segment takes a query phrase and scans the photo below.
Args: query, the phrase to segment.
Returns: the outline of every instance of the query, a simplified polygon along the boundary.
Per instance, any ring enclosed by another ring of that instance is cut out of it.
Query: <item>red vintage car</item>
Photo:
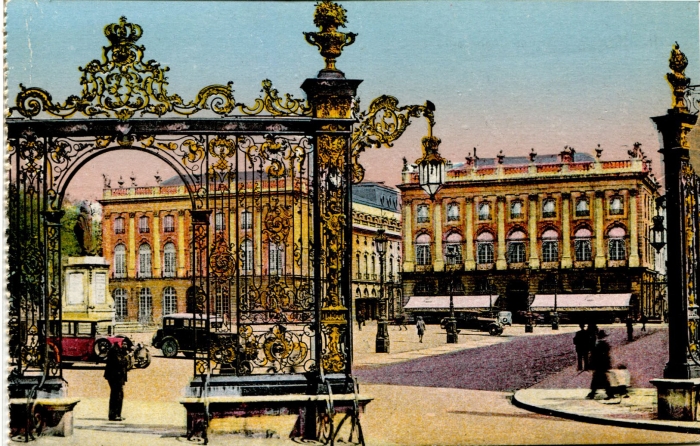
[[[114,343],[121,347],[125,346],[130,353],[130,359],[133,358],[133,366],[140,368],[148,367],[151,356],[138,351],[146,348],[138,345],[136,351],[132,351],[133,343],[129,338],[121,335],[111,335],[111,328],[112,321],[107,319],[75,318],[77,319],[63,319],[61,323],[61,334],[59,338],[58,322],[52,322],[48,340],[49,345],[53,350],[55,355],[60,355],[60,363],[83,362],[101,362],[105,360],[108,352]],[[147,361],[137,359],[147,357]]]

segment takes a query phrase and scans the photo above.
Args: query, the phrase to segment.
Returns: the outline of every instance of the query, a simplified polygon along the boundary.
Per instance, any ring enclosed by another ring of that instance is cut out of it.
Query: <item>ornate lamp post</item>
[[[445,324],[446,334],[446,341],[448,344],[453,343],[458,343],[458,336],[459,330],[457,330],[457,323],[454,308],[454,293],[455,265],[457,265],[457,261],[459,255],[456,249],[448,249],[446,255],[448,262],[448,267],[451,267],[450,271],[449,286],[449,316]]]
[[[657,215],[652,218],[653,222],[653,225],[650,231],[649,237],[651,241],[650,243],[658,253],[661,251],[666,244],[664,221],[664,217],[660,214],[660,210],[665,207],[665,196],[657,197],[656,203]]]
[[[376,249],[379,256],[380,266],[380,279],[379,318],[377,327],[376,344],[376,353],[389,353],[390,349],[390,342],[388,328],[387,313],[388,315],[387,301],[384,288],[384,264],[388,240],[384,229],[379,229],[374,240]]]
[[[444,183],[446,176],[446,161],[438,152],[439,145],[442,140],[432,135],[432,129],[434,122],[429,119],[429,126],[428,135],[422,138],[423,152],[423,157],[416,161],[419,172],[419,183],[433,201],[437,192]],[[429,100],[426,104],[427,109],[434,109],[434,105]]]

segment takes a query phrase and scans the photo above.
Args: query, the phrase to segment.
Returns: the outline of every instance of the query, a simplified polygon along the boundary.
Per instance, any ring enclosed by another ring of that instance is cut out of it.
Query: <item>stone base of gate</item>
[[[36,435],[47,436],[58,436],[65,437],[73,435],[73,409],[80,400],[76,398],[70,398],[66,397],[64,381],[57,379],[50,379],[45,381],[40,389],[34,390],[40,382],[39,377],[26,377],[12,380],[8,387],[10,399],[10,431],[11,437],[31,437]]]
[[[692,421],[698,421],[700,413],[698,406],[700,403],[700,379],[655,379],[650,382],[657,387],[657,413],[658,419],[665,420]]]
[[[205,383],[201,376],[193,379],[187,391],[187,396],[179,401],[187,410],[187,439],[195,437],[206,439],[209,432],[224,432],[228,426],[233,432],[240,429],[236,423],[226,422],[236,418],[293,415],[298,417],[290,436],[317,440],[322,435],[336,436],[338,429],[329,428],[327,424],[329,411],[334,414],[344,414],[343,423],[348,419],[348,424],[359,431],[359,416],[373,398],[353,392],[354,387],[345,375],[325,375],[325,384],[312,384],[304,375],[260,376],[211,376]],[[319,426],[323,426],[323,432],[318,432]],[[332,390],[329,395],[328,384]]]

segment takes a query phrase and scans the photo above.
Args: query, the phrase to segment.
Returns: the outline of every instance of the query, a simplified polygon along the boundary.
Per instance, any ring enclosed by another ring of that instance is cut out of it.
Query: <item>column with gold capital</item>
[[[604,191],[596,191],[595,194],[594,210],[595,228],[595,243],[596,247],[595,262],[594,261],[595,268],[604,268],[606,265],[606,251],[604,248],[604,214],[603,199],[605,195]]]
[[[434,227],[435,250],[433,263],[434,271],[443,271],[444,269],[443,249],[442,242],[442,201],[436,198],[434,202],[433,201]]]
[[[314,344],[314,358],[324,373],[351,373],[352,350],[349,324],[351,320],[351,268],[352,212],[351,189],[356,169],[352,162],[350,142],[353,124],[357,121],[352,114],[357,88],[361,80],[346,79],[344,73],[336,68],[335,61],[340,56],[343,47],[354,42],[355,34],[338,32],[338,28],[346,25],[346,10],[336,3],[325,1],[318,2],[313,21],[319,28],[318,32],[304,33],[307,42],[317,46],[326,63],[316,78],[306,79],[301,87],[306,92],[311,108],[312,120],[311,124],[314,135],[314,171],[315,187],[313,215],[314,225],[314,277],[322,279],[314,281],[317,335]]]
[[[466,249],[465,270],[470,271],[476,269],[476,264],[474,256],[474,238],[473,215],[473,197],[469,197],[465,199],[465,216],[466,222],[465,237]]]
[[[137,269],[136,264],[136,256],[135,223],[135,213],[129,213],[128,231],[127,235],[128,247],[128,254],[127,267],[128,277],[132,278],[136,277],[136,273]]]
[[[537,216],[538,194],[531,194],[528,196],[529,206],[528,228],[529,232],[530,253],[529,262],[529,267],[533,269],[538,269],[540,265],[538,254],[537,231]]]
[[[408,199],[404,199],[403,204],[403,233],[404,247],[403,256],[404,258],[403,271],[408,272],[413,272],[415,269],[414,250],[413,246],[412,211],[412,202]]]
[[[638,191],[632,188],[629,192],[629,214],[628,212],[629,219],[630,241],[630,248],[629,267],[638,267],[640,263],[638,240],[638,236],[637,205],[637,197]]]
[[[497,196],[497,232],[498,242],[496,266],[497,270],[504,270],[507,268],[506,253],[505,226],[505,196]]]
[[[572,267],[571,244],[570,224],[571,194],[569,193],[562,193],[562,208],[561,212],[562,222],[563,247],[562,251],[561,268],[567,269]]]

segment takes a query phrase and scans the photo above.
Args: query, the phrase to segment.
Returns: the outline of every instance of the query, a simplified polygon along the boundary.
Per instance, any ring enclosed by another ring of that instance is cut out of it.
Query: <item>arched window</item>
[[[457,203],[449,203],[447,206],[447,221],[459,221],[460,214],[459,209],[459,204]]]
[[[118,288],[113,291],[113,296],[115,312],[115,322],[121,322],[126,321],[128,317],[128,308],[127,306],[128,298],[126,290],[122,288]]]
[[[139,232],[142,233],[149,233],[150,230],[149,225],[149,220],[147,216],[141,216],[139,219]]]
[[[176,277],[176,249],[174,243],[169,242],[164,245],[163,266],[163,277]]]
[[[585,228],[581,228],[575,232],[574,237],[575,259],[578,261],[590,261],[592,257],[592,253],[591,238],[592,234],[591,231]]]
[[[355,299],[360,299],[362,296],[360,288],[358,287],[355,292]]]
[[[431,239],[428,234],[420,234],[416,239],[415,249],[416,251],[416,265],[429,265],[432,263],[430,247]]]
[[[621,227],[616,227],[611,229],[608,233],[609,240],[608,244],[609,260],[626,260],[626,254],[625,241],[626,231]]]
[[[361,278],[362,271],[361,273],[361,267],[360,252],[356,253],[357,274],[357,278]]]
[[[163,231],[167,233],[174,232],[174,216],[172,215],[165,215],[163,219]]]
[[[609,207],[609,211],[610,215],[621,215],[624,213],[623,208],[623,198],[620,196],[613,196],[610,200]]]
[[[248,211],[243,211],[241,214],[241,229],[247,230],[252,228],[252,213]]]
[[[284,274],[285,258],[285,249],[284,244],[270,243],[269,248],[269,275],[280,275]]]
[[[152,265],[151,248],[148,244],[144,243],[139,248],[138,276],[142,278],[147,278],[152,276]]]
[[[139,308],[138,319],[141,324],[150,324],[152,321],[152,296],[150,288],[141,288],[139,295]]]
[[[225,229],[225,214],[222,212],[217,212],[215,215],[215,230],[217,231],[221,231]]]
[[[481,202],[478,207],[478,219],[481,221],[490,220],[491,218],[490,203],[488,202]]]
[[[446,239],[445,250],[445,259],[446,263],[451,264],[460,264],[462,261],[462,236],[458,233],[453,232],[448,235]]]
[[[542,262],[558,262],[558,234],[555,230],[551,229],[546,231],[542,235]]]
[[[250,239],[246,239],[242,242],[241,251],[241,269],[245,272],[251,272],[253,269],[253,243]]]
[[[494,238],[492,234],[488,232],[482,232],[477,238],[477,264],[490,264],[494,262],[494,248],[493,244]]]
[[[427,205],[418,205],[417,210],[417,222],[420,223],[424,223],[429,222],[429,209]]]
[[[393,278],[394,270],[394,261],[395,261],[393,256],[392,254],[389,258],[388,265],[388,272],[390,279]]]
[[[366,252],[363,254],[364,260],[364,270],[365,278],[369,278],[369,264],[368,255]]]
[[[376,256],[373,254],[372,253],[371,259],[371,263],[372,277],[375,278],[376,278]]]
[[[543,218],[551,218],[556,217],[556,203],[554,199],[546,199],[544,200],[543,201],[543,205],[542,212]]]
[[[116,217],[114,221],[114,233],[117,234],[123,234],[125,233],[124,222],[124,218],[122,217]]]
[[[518,200],[519,201],[514,201],[511,203],[510,214],[510,218],[513,219],[518,219],[522,218],[523,214],[523,204],[522,202]]]
[[[114,278],[126,278],[127,274],[126,259],[126,247],[122,244],[117,244],[114,249]]]
[[[170,314],[177,312],[177,298],[176,291],[174,287],[166,287],[163,292],[163,303],[162,307],[164,316]]]
[[[589,216],[590,213],[588,200],[585,198],[580,198],[576,203],[576,216],[578,217],[582,217]]]
[[[525,262],[526,257],[525,248],[525,241],[527,237],[523,231],[517,230],[512,232],[508,238],[507,255],[508,263],[521,263]]]

